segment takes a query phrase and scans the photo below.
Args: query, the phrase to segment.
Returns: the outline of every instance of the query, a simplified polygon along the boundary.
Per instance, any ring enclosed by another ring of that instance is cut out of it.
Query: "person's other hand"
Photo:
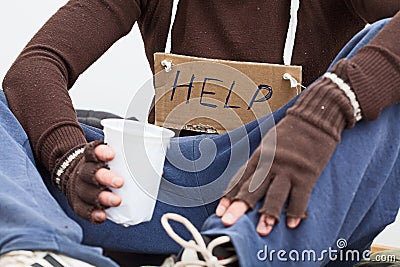
[[[257,202],[264,198],[263,205],[259,211],[260,217],[256,230],[262,236],[268,235],[279,220],[280,215],[286,203],[285,211],[288,228],[296,228],[302,220],[307,217],[306,210],[309,198],[315,183],[326,165],[340,140],[341,133],[345,127],[350,128],[355,124],[354,110],[344,92],[328,79],[324,78],[308,89],[287,112],[286,116],[276,125],[276,149],[273,132],[269,131],[248,161],[238,172],[231,181],[226,192],[225,197],[221,199],[216,211],[217,216],[221,217],[224,225],[231,226],[245,213],[256,206]],[[272,161],[272,166],[266,163]],[[255,188],[255,184],[260,186]]]
[[[121,188],[125,181],[107,168],[106,162],[110,161],[116,156],[110,146],[104,145],[102,141],[95,141],[84,146],[84,152],[71,162],[60,177],[59,187],[66,196],[71,207],[78,215],[94,223],[100,223],[106,220],[105,208],[119,206],[122,200],[117,194],[110,192],[109,188]],[[59,164],[65,161],[65,158],[60,160]],[[58,170],[59,166],[54,169]]]

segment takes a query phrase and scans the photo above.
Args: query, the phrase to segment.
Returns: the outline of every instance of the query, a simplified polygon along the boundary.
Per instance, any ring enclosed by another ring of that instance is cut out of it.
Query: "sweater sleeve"
[[[83,132],[77,121],[76,114],[69,96],[68,92],[81,73],[85,70],[95,61],[115,42],[130,31],[135,22],[140,16],[144,0],[70,0],[67,4],[58,10],[35,35],[23,50],[11,67],[3,80],[3,88],[11,109],[25,130],[29,138],[36,157],[47,169],[51,171],[57,159],[72,148],[86,142]]]
[[[357,100],[360,104],[362,114],[364,119],[371,120],[375,120],[383,109],[387,107],[400,102],[400,11],[393,18],[378,34],[369,44],[359,50],[354,57],[348,60],[341,60],[333,67],[332,71],[347,81],[355,92]]]
[[[346,0],[346,3],[353,12],[367,23],[372,23],[378,20],[385,18],[393,17],[400,9],[400,0]]]

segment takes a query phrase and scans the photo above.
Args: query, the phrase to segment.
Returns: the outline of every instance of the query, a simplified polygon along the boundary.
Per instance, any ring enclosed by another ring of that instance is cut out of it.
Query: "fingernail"
[[[259,225],[258,230],[260,232],[266,232],[267,230],[266,224],[264,223],[263,223]]]
[[[122,186],[123,182],[123,180],[119,177],[115,177],[113,178],[112,179],[112,186],[117,187],[118,187]]]
[[[229,223],[233,223],[234,218],[232,214],[230,213],[226,214],[225,214],[222,219],[224,222]]]
[[[98,221],[102,221],[103,219],[103,214],[99,212],[96,212],[94,218],[95,216],[95,220]]]
[[[287,225],[292,228],[294,228],[296,225],[296,220],[293,218],[288,218],[287,221]]]
[[[109,199],[110,202],[112,206],[118,205],[119,203],[119,199],[117,197],[113,196],[112,195]]]
[[[226,210],[226,208],[224,206],[220,205],[217,207],[216,213],[219,217],[220,216],[224,214]]]
[[[107,158],[111,158],[113,154],[111,150],[108,148],[105,150],[105,155]]]

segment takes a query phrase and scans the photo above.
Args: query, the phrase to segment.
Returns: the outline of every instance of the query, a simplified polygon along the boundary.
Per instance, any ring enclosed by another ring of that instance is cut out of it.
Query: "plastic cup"
[[[107,218],[119,224],[126,226],[134,225],[151,220],[156,202],[162,174],[166,153],[170,140],[174,135],[173,131],[146,123],[121,119],[105,119],[100,122],[104,127],[105,142],[115,151],[115,158],[109,162],[110,169],[119,176],[124,178],[125,183],[123,187],[119,189],[110,189],[122,197],[122,202],[120,206],[110,208],[106,210]]]

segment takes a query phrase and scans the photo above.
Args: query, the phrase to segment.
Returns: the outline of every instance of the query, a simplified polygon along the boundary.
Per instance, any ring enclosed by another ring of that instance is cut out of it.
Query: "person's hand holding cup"
[[[119,206],[123,200],[118,194],[110,192],[110,188],[115,189],[120,188],[124,185],[124,181],[122,177],[117,175],[107,167],[107,162],[114,160],[115,154],[111,148],[104,144],[102,140],[98,140],[76,146],[58,159],[52,173],[52,180],[54,185],[64,194],[67,199],[69,204],[74,212],[81,217],[95,224],[104,222],[106,219],[106,214],[105,209]]]
[[[121,188],[124,184],[124,179],[116,174],[112,170],[105,168],[100,168],[95,174],[95,179],[99,184],[107,187],[116,189]],[[118,194],[105,190],[98,195],[98,200],[101,205],[105,207],[116,207],[120,205],[123,199]],[[94,151],[97,158],[102,161],[107,162],[111,161],[115,158],[115,154],[111,147],[107,145],[103,144],[96,147]],[[106,212],[102,209],[100,210],[96,210],[92,212],[92,220],[98,223],[104,222],[106,219]]]

